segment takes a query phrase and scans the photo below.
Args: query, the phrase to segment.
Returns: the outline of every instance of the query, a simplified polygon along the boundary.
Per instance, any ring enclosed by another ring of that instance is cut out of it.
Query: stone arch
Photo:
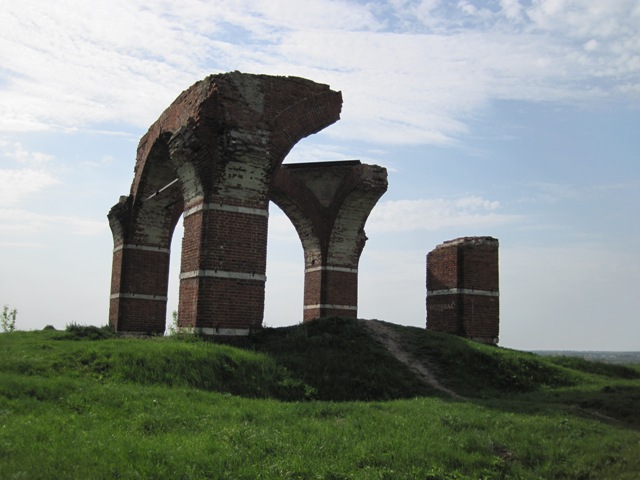
[[[323,227],[322,217],[318,215],[313,215],[312,212],[321,212],[322,206],[318,199],[299,177],[293,174],[289,165],[282,165],[275,177],[270,193],[270,198],[285,214],[295,228],[302,245],[306,265],[318,265],[322,256],[322,246],[319,233]]]
[[[140,141],[130,196],[122,198],[108,213],[114,241],[110,313],[110,323],[117,331],[143,333],[163,333],[165,324],[168,269],[171,235],[181,213],[185,229],[180,270],[179,321],[182,328],[209,334],[241,335],[261,326],[263,314],[269,191],[274,176],[285,156],[299,140],[339,120],[342,102],[341,94],[324,85],[296,77],[279,77],[231,73],[208,76],[183,92],[162,114]]]
[[[386,169],[375,165],[358,165],[353,168],[347,177],[346,175],[336,194],[336,198],[339,202],[340,206],[336,213],[327,247],[327,254],[335,265],[357,265],[367,239],[364,230],[365,223],[371,211],[387,187],[387,174]]]
[[[175,227],[183,209],[182,195],[175,181],[175,172],[169,160],[166,144],[160,138],[149,151],[147,168],[141,170],[130,195],[121,197],[119,202],[111,210],[108,216],[113,236],[114,244],[110,308],[110,323],[116,330],[139,333],[164,331],[164,320],[166,309],[171,241]]]
[[[359,161],[283,164],[275,177],[271,190],[271,198],[285,213],[295,226],[303,247],[305,259],[304,321],[332,315],[357,317],[358,293],[358,262],[366,241],[364,225],[373,207],[387,188],[387,173],[384,168],[374,165],[364,165]]]

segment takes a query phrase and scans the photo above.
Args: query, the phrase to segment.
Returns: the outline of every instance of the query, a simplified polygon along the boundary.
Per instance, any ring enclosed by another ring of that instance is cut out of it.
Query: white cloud
[[[329,83],[345,92],[344,120],[329,132],[338,137],[388,143],[449,144],[466,133],[465,119],[494,99],[544,101],[555,100],[588,104],[610,95],[638,98],[640,86],[640,10],[632,0],[605,2],[539,0],[525,8],[515,0],[501,0],[498,13],[474,6],[471,2],[395,1],[387,5],[330,0],[269,2],[223,1],[214,3],[192,0],[176,4],[164,1],[113,1],[107,5],[68,0],[53,3],[26,1],[10,3],[0,14],[3,27],[0,37],[0,62],[4,67],[5,82],[0,92],[0,128],[6,131],[52,128],[89,127],[98,123],[123,121],[139,127],[148,126],[179,92],[207,73],[236,69],[258,73],[298,75]],[[592,80],[598,88],[588,88]],[[422,22],[424,30],[414,28]]]
[[[36,127],[63,127],[121,119],[134,123],[146,123],[166,105],[154,107],[154,102],[161,98],[166,103],[189,83],[189,72],[195,65],[192,60],[205,47],[187,30],[181,31],[156,12],[124,2],[90,4],[85,2],[58,2],[54,5],[26,1],[6,6],[2,14],[3,31],[0,35],[0,58],[11,79],[8,86],[0,92],[1,118],[0,129],[19,130]],[[190,55],[173,55],[182,47]]]
[[[81,163],[85,168],[92,169],[111,166],[115,162],[115,158],[111,155],[106,154],[101,159],[97,160],[86,160]]]
[[[26,168],[21,169],[0,169],[0,205],[12,205],[18,203],[49,186],[53,185],[59,182],[53,175],[46,171],[40,169]]]
[[[425,328],[426,313],[425,305],[426,291],[425,287],[426,251],[410,250],[377,250],[366,247],[359,264],[359,274],[358,315],[362,318],[374,318],[399,324],[421,327]]]
[[[502,11],[506,18],[512,21],[517,22],[522,19],[522,6],[518,0],[500,0],[500,4]]]
[[[62,215],[58,215],[42,214],[16,208],[12,209],[0,208],[0,233],[3,238],[10,238],[9,235],[30,235],[39,234],[56,229],[60,231],[74,235],[91,236],[103,233],[108,229],[108,225],[106,221],[99,221],[91,219]],[[9,241],[15,244],[21,242]]]
[[[330,30],[337,31],[342,30],[347,31],[377,29],[381,28],[381,23],[376,19],[368,5],[354,2],[330,0],[301,2],[297,0],[283,0],[276,2],[269,0],[262,0],[251,2],[246,2],[244,12],[249,17],[262,19],[265,23],[277,28],[301,30]]]
[[[640,9],[634,0],[612,0],[605,2],[595,2],[588,0],[539,0],[532,3],[526,10],[527,16],[538,29],[554,32],[560,32],[564,35],[571,37],[588,37],[593,35],[605,38],[618,37],[628,35],[637,35],[637,26],[640,19]]]
[[[500,204],[496,201],[489,200],[475,196],[469,196],[456,199],[446,199],[442,198],[432,199],[385,201],[378,203],[371,213],[367,223],[367,231],[373,234],[381,232],[406,232],[422,230],[433,231],[451,227],[463,226],[471,228],[492,227],[516,222],[522,219],[518,215],[499,213]]]
[[[636,190],[640,190],[640,182],[632,180],[624,182],[604,184],[582,185],[569,184],[545,182],[530,182],[519,186],[521,192],[527,192],[518,199],[518,203],[544,203],[552,205],[562,202],[583,202],[587,200],[600,199],[605,195],[612,195],[618,192],[626,192]]]
[[[593,39],[590,40],[584,43],[584,49],[588,51],[594,51],[598,49],[599,44],[597,40]]]
[[[3,157],[14,160],[20,163],[34,164],[38,165],[46,163],[56,158],[52,155],[40,152],[29,151],[19,142],[12,142],[0,139],[0,157]]]

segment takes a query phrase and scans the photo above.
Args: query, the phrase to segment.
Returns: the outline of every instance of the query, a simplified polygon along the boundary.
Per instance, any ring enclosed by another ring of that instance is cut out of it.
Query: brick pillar
[[[445,242],[427,254],[427,275],[426,279],[427,291],[426,303],[427,309],[427,329],[435,331],[459,335],[484,343],[493,344],[498,343],[499,327],[499,291],[498,240],[491,237],[464,237]]]
[[[165,330],[165,320],[166,312],[169,265],[169,249],[156,249],[151,247],[121,243],[114,248],[110,305],[109,323],[117,331],[123,331],[139,334],[162,334]]]
[[[109,218],[114,240],[110,301],[109,323],[115,331],[137,334],[163,334],[165,330],[171,235],[176,224],[180,209],[164,209],[148,208],[153,201],[135,206],[129,197],[122,197],[120,202],[113,207],[109,213]]]
[[[347,267],[330,265],[312,266],[305,266],[303,321],[308,321],[318,318],[334,316],[357,318],[358,294],[358,272],[356,263],[355,267]]]
[[[387,174],[384,168],[373,165],[364,165],[357,161],[281,165],[270,192],[272,199],[287,215],[295,226],[303,246],[305,259],[305,275],[303,321],[330,316],[357,317],[358,293],[358,262],[366,241],[364,226],[370,212],[387,188]]]
[[[181,327],[210,335],[244,335],[261,326],[263,318],[268,218],[266,202],[238,205],[216,201],[195,205],[184,212],[184,235],[180,279],[180,299],[178,316]]]

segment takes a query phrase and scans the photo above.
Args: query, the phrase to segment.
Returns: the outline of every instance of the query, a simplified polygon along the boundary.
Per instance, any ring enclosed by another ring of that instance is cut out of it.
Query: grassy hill
[[[379,323],[386,336],[377,335],[365,322],[335,318],[287,328],[267,329],[232,347],[189,337],[137,339],[113,337],[107,329],[72,326],[65,331],[14,332],[0,335],[0,478],[184,478],[403,479],[503,479],[507,478],[638,479],[640,461],[640,368],[590,362],[577,358],[542,356],[473,343],[464,339],[414,328]]]

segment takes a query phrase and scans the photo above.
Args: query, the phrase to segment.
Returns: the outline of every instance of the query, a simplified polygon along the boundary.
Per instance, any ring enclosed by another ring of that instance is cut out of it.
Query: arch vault
[[[178,319],[181,329],[214,335],[245,335],[263,324],[268,218],[268,203],[272,198],[285,212],[296,226],[305,250],[305,319],[344,312],[340,305],[353,314],[357,306],[357,262],[366,238],[362,228],[371,209],[387,187],[385,169],[351,162],[280,166],[297,141],[338,121],[343,97],[325,85],[295,77],[278,77],[234,72],[209,76],[183,92],[155,122],[139,143],[130,195],[121,197],[108,214],[114,241],[109,322],[117,332],[163,334],[165,327],[171,237],[179,218],[183,216],[184,234],[181,257]],[[331,296],[329,287],[352,289],[355,278],[355,295]],[[307,283],[322,285],[318,298],[307,298]],[[348,287],[336,279],[343,274],[351,275]]]

